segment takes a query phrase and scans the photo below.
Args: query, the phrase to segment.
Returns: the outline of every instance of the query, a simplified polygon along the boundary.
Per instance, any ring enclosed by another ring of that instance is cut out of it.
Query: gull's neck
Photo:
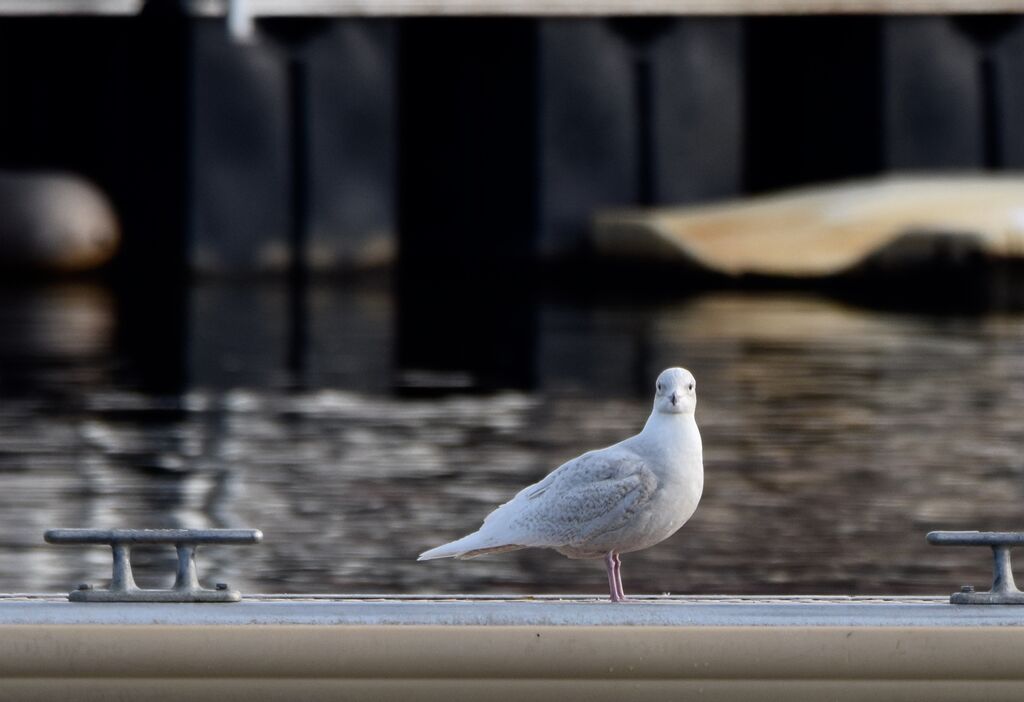
[[[660,466],[683,466],[689,468],[700,467],[702,449],[700,436],[693,412],[683,413],[664,413],[654,410],[648,419],[642,431],[630,440],[634,449],[651,458]]]
[[[646,438],[662,434],[666,432],[674,433],[682,430],[695,423],[695,416],[693,412],[677,413],[660,412],[654,409],[649,417],[640,435]]]

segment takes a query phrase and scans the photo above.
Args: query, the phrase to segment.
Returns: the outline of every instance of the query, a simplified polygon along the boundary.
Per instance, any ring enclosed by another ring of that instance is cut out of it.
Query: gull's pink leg
[[[613,552],[612,555],[614,574],[614,583],[616,592],[618,597],[617,601],[621,601],[625,600],[625,596],[621,578],[621,560],[618,553]]]
[[[617,581],[617,565],[616,567],[617,556],[614,552],[610,551],[604,557],[609,583],[610,597],[611,602],[617,602],[621,600],[621,596],[620,592],[621,588]]]

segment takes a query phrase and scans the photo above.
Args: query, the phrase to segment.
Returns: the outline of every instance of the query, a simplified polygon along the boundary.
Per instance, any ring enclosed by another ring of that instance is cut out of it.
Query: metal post
[[[130,547],[122,543],[112,543],[113,561],[113,569],[110,590],[118,592],[130,592],[138,589],[134,580],[130,560]]]
[[[1010,549],[1010,545],[995,545],[992,547],[994,559],[993,566],[993,581],[991,589],[994,592],[1006,593],[1018,591],[1011,568]]]
[[[961,15],[952,17],[953,25],[969,37],[979,54],[977,71],[979,108],[981,118],[983,167],[992,170],[1002,169],[1004,163],[1004,146],[1002,118],[1000,108],[1006,97],[999,88],[997,58],[997,51],[1001,42],[1015,29],[1021,18],[1012,15],[985,14],[981,15]]]
[[[655,92],[653,84],[653,61],[647,52],[635,58],[633,67],[634,79],[634,106],[637,123],[636,127],[637,173],[637,190],[638,204],[646,207],[653,206],[657,201],[656,190],[655,113],[654,106]]]
[[[657,204],[656,117],[655,101],[656,97],[653,51],[656,41],[674,26],[671,21],[655,17],[629,17],[609,20],[611,27],[630,45],[633,56],[633,93],[636,134],[635,148],[636,154],[637,205],[650,206]]]
[[[196,546],[193,544],[179,544],[174,545],[176,546],[178,562],[175,582],[173,588],[176,590],[192,590],[199,589],[200,585],[198,580],[195,559]]]
[[[307,310],[308,268],[309,167],[308,162],[309,137],[308,133],[309,109],[308,78],[305,58],[302,54],[301,40],[296,40],[290,49],[287,66],[288,81],[290,168],[290,206],[289,330],[287,353],[287,363],[294,385],[301,387],[304,383],[308,330]]]
[[[991,170],[1000,170],[1003,166],[1002,129],[1002,123],[1000,111],[1000,97],[996,62],[990,50],[983,48],[983,54],[979,62],[980,105],[982,117],[984,168]]]

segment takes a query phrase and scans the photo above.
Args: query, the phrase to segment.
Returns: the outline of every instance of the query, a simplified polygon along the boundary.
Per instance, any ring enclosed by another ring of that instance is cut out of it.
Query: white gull
[[[539,482],[527,487],[488,515],[478,531],[420,554],[418,561],[450,557],[461,559],[531,547],[551,548],[570,558],[605,558],[611,599],[614,603],[624,599],[620,570],[620,554],[652,547],[675,533],[694,513],[703,490],[702,443],[695,420],[696,386],[693,375],[684,368],[669,368],[657,378],[653,410],[641,432],[610,447],[585,453],[562,465]]]

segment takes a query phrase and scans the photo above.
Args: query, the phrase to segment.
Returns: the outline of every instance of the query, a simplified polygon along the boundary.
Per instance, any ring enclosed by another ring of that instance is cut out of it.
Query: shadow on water
[[[102,550],[61,550],[41,544],[42,530],[53,526],[134,527],[255,526],[266,532],[266,544],[243,552],[212,548],[202,560],[207,574],[251,591],[328,592],[602,592],[601,565],[532,550],[466,562],[415,563],[417,552],[474,528],[489,509],[568,458],[636,432],[648,412],[650,385],[658,370],[676,364],[692,368],[701,383],[698,419],[705,440],[706,493],[693,521],[664,545],[625,558],[626,588],[642,592],[827,593],[942,592],[988,575],[984,555],[928,549],[922,535],[931,528],[1018,528],[1024,468],[1019,410],[1024,399],[1024,315],[1018,275],[993,276],[986,293],[978,281],[914,281],[910,286],[857,288],[838,280],[825,295],[749,281],[699,292],[654,273],[595,277],[561,270],[555,278],[487,278],[471,286],[445,278],[343,285],[314,279],[308,287],[302,386],[295,384],[288,282],[195,282],[187,290],[181,333],[159,336],[162,316],[147,317],[119,291],[94,282],[4,286],[0,295],[0,591],[57,590],[105,575],[109,556]],[[137,558],[140,582],[156,584],[169,576],[172,554],[152,551]]]
[[[403,395],[416,396],[447,394],[454,391],[489,393],[503,389],[530,391],[537,387],[535,374],[539,303],[537,291],[522,281],[503,274],[475,279],[470,292],[461,279],[401,277],[396,285],[396,364],[398,371],[395,388]]]

